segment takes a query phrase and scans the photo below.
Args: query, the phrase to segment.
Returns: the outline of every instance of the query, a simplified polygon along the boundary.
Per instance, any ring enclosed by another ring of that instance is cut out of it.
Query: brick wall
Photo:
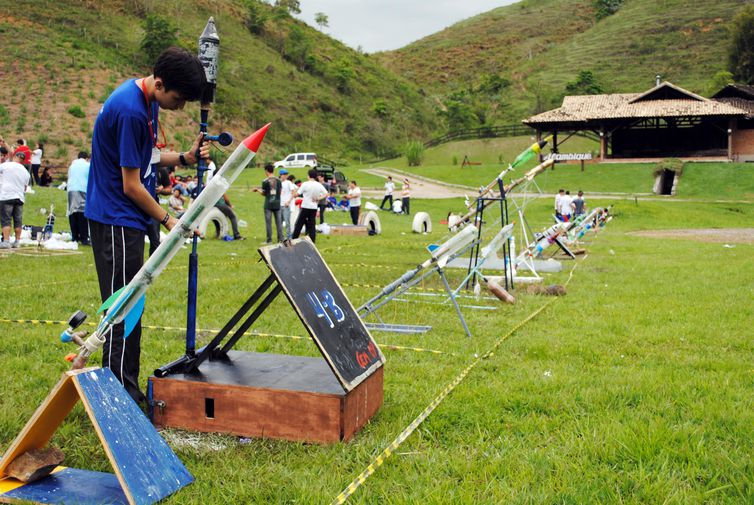
[[[754,161],[754,129],[747,129],[743,130],[734,130],[732,136],[732,143],[733,159],[736,161]]]

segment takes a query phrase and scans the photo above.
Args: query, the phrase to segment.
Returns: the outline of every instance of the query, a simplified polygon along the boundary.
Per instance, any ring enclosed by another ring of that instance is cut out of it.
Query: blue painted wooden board
[[[0,500],[22,500],[35,503],[62,505],[99,505],[108,504],[127,505],[128,501],[115,474],[90,471],[71,468],[67,468],[61,471],[48,476],[38,481],[24,485],[0,496]]]
[[[108,368],[101,368],[74,376],[83,402],[93,421],[115,470],[119,475],[124,486],[124,490],[134,504],[152,504],[166,497],[192,482],[193,478],[186,468],[158,433],[137,405],[127,393]]]

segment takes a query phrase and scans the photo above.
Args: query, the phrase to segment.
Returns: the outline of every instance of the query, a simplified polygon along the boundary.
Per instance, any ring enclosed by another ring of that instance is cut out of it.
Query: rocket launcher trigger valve
[[[85,312],[79,310],[70,317],[68,321],[68,328],[60,334],[60,340],[64,343],[73,342],[78,345],[83,345],[82,337],[86,335],[86,332],[76,332],[75,330],[85,322],[87,315]]]

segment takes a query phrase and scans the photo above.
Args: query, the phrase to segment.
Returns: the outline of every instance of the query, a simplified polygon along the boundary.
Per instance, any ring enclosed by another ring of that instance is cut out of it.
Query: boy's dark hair
[[[17,145],[26,145],[26,143],[25,139],[21,138],[19,138],[16,142]]]
[[[161,53],[154,65],[153,76],[161,78],[165,86],[165,91],[176,90],[184,100],[195,101],[200,99],[206,85],[206,77],[203,65],[196,55],[177,47],[170,47]]]
[[[274,165],[271,163],[266,163],[264,167],[265,172],[268,173],[273,173],[274,171]]]
[[[85,159],[89,156],[87,152],[85,151],[80,151],[78,154],[78,159]]]
[[[307,173],[308,177],[312,179],[316,179],[318,175],[318,171],[315,169],[309,169]]]
[[[7,155],[9,151],[4,147],[0,147],[0,154]]]
[[[350,182],[354,184],[354,185],[358,185],[357,184],[356,180],[351,180]]]

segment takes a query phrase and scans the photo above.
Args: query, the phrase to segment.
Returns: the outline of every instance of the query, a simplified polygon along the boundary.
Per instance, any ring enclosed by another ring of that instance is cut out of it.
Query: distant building
[[[643,93],[631,93],[575,96],[565,96],[561,107],[530,117],[522,122],[535,130],[538,138],[553,133],[553,149],[557,152],[559,136],[581,133],[600,142],[600,160],[659,159],[672,157],[708,160],[754,161],[754,86],[729,85],[708,99],[667,82],[663,82]]]

